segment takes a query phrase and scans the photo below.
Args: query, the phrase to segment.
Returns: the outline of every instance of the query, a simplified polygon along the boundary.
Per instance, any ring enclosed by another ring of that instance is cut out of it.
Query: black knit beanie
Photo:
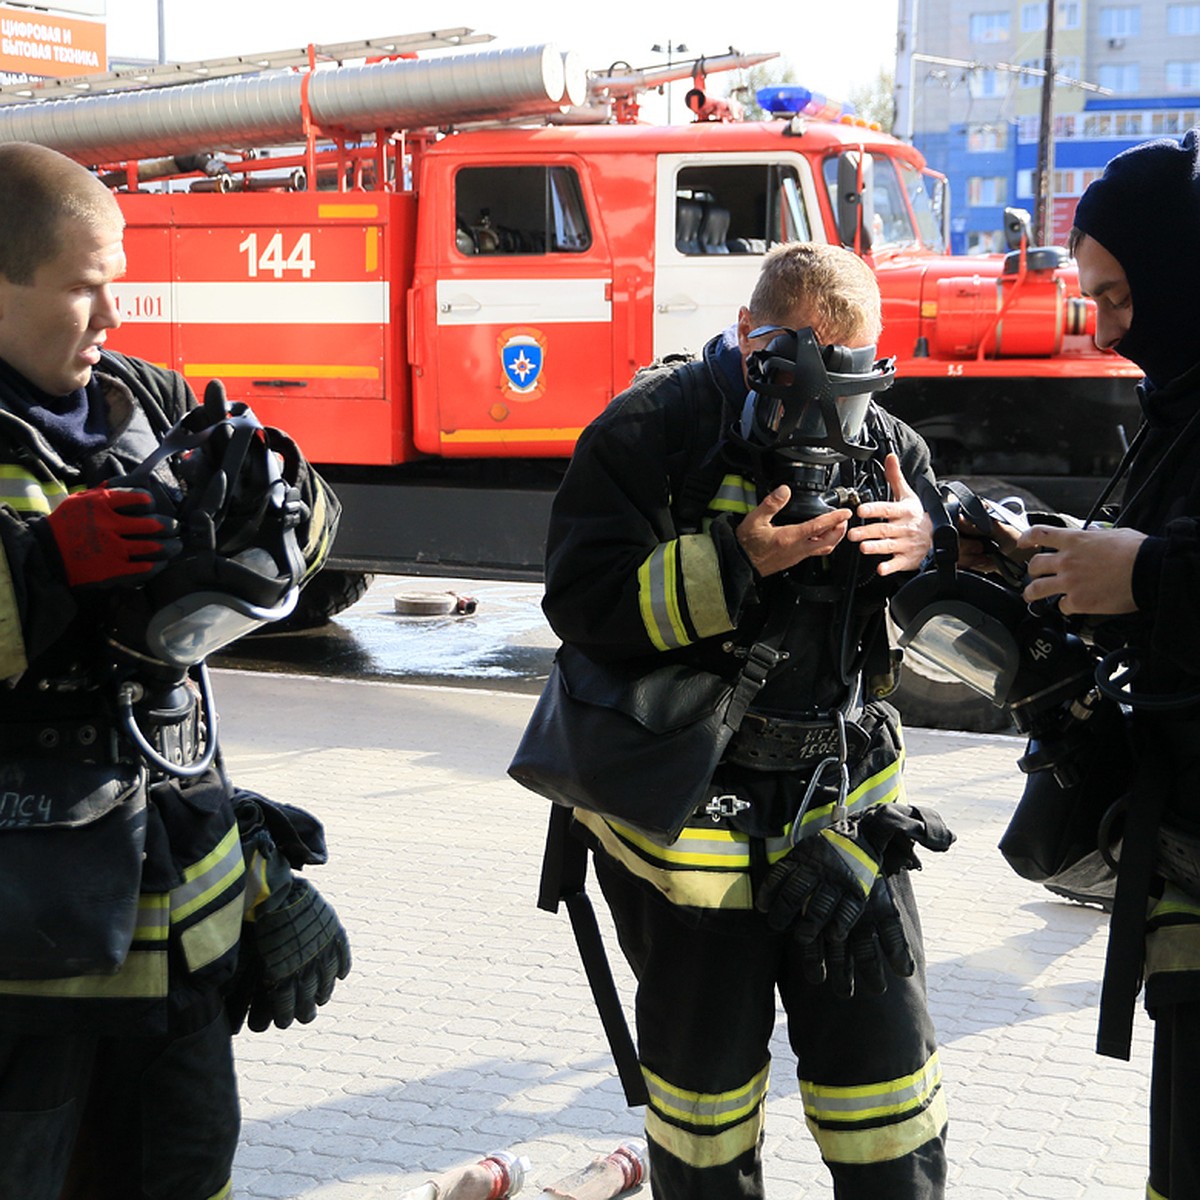
[[[1160,138],[1125,150],[1110,161],[1102,177],[1087,188],[1076,207],[1074,225],[1109,251],[1123,267],[1130,285],[1133,310],[1130,328],[1117,347],[1120,353],[1138,365],[1154,384],[1161,387],[1200,361],[1200,290],[1195,286],[1200,262],[1200,130],[1191,129],[1180,142]]]

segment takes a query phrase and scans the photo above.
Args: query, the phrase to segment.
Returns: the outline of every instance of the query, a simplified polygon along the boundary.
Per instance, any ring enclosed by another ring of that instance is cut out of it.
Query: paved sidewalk
[[[563,912],[557,918],[534,907],[547,805],[506,778],[505,767],[534,702],[529,694],[218,672],[216,682],[226,758],[237,781],[316,811],[326,823],[333,859],[312,877],[339,909],[352,939],[356,967],[312,1025],[237,1037],[245,1120],[234,1186],[237,1197],[369,1200],[396,1196],[433,1175],[501,1148],[529,1155],[533,1166],[523,1195],[530,1195],[641,1130],[641,1111],[626,1109]],[[1099,1058],[1092,1052],[1105,934],[1103,914],[1054,899],[1010,873],[995,848],[1021,784],[1013,763],[1021,747],[1011,738],[909,731],[911,797],[939,807],[960,840],[915,878],[926,926],[930,981],[951,1114],[951,1195],[964,1200],[1008,1200],[1012,1197],[1103,1200],[1143,1196],[1150,1023],[1139,1013],[1132,1065]],[[806,1129],[786,1043],[777,1038],[767,1129],[766,1173],[772,1200],[808,1200],[831,1194]],[[627,993],[629,978],[613,945],[618,980]]]

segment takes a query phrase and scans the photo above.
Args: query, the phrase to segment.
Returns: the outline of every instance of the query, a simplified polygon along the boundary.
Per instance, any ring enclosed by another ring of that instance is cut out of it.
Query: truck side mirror
[[[1004,229],[1006,244],[1009,250],[1020,250],[1022,235],[1028,247],[1032,246],[1032,217],[1027,209],[1012,207],[1006,207],[1004,211]]]
[[[844,151],[838,160],[836,213],[839,237],[844,245],[864,253],[871,249],[874,212],[873,193],[873,159],[870,155],[862,154],[861,189],[859,177],[860,151]]]

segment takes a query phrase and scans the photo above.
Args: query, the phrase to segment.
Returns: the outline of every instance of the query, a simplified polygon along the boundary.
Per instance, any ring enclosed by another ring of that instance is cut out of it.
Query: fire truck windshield
[[[871,246],[872,251],[910,247],[922,243],[934,249],[938,241],[937,224],[920,175],[907,164],[877,155],[869,157],[873,164],[870,204]],[[832,205],[837,209],[838,169],[839,157],[832,156],[825,158],[823,170]],[[928,213],[927,222],[920,217],[914,222],[914,208],[910,209],[908,201],[914,198],[914,189],[920,193],[924,210]],[[926,222],[933,242],[924,236]],[[909,173],[917,178],[910,183]]]

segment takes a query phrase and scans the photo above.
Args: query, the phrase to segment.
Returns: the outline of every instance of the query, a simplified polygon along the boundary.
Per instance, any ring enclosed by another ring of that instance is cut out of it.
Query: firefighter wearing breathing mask
[[[919,865],[914,846],[944,851],[954,839],[934,812],[907,804],[901,773],[903,752],[897,713],[881,698],[892,666],[883,622],[888,596],[930,549],[930,526],[911,483],[930,474],[928,451],[917,435],[870,401],[893,373],[873,352],[881,328],[879,291],[871,270],[851,252],[827,245],[788,244],[767,254],[753,295],[734,326],[708,342],[699,361],[648,368],[584,431],[554,503],[548,538],[545,611],[558,636],[597,659],[679,660],[736,677],[750,645],[771,638],[782,653],[725,753],[703,804],[676,841],[664,847],[615,820],[575,809],[572,832],[591,846],[596,873],[635,976],[638,1056],[649,1099],[645,1119],[652,1193],[659,1200],[762,1196],[761,1149],[776,991],[784,1004],[809,1125],[842,1200],[939,1198],[944,1194],[946,1109],[925,989],[923,949],[908,871]]]
[[[0,762],[0,1193],[31,1200],[88,1195],[207,1200],[227,1195],[239,1121],[230,1027],[248,1012],[251,1028],[309,1020],[350,966],[345,936],[333,911],[293,868],[325,858],[320,824],[301,811],[231,787],[216,748],[216,722],[203,663],[214,629],[244,628],[275,616],[326,557],[337,522],[337,501],[286,438],[235,412],[213,384],[201,409],[180,375],[107,351],[105,339],[119,324],[112,287],[125,268],[122,214],[106,186],[78,164],[41,146],[13,142],[0,148]],[[178,459],[159,450],[182,427]],[[190,480],[173,472],[186,458]]]

